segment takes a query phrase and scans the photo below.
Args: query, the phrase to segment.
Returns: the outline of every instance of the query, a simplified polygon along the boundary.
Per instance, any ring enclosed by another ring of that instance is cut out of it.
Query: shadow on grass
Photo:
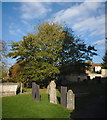
[[[60,97],[57,96],[57,99],[60,105]]]

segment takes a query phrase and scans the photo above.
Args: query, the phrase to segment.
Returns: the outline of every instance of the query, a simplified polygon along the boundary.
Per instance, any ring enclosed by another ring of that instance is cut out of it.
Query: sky
[[[9,45],[11,42],[12,41],[16,42],[24,39],[21,38],[26,35],[30,32],[31,34],[32,30],[32,25],[36,26],[37,25],[39,20],[44,21],[48,19],[53,19],[54,17],[54,21],[56,21],[62,24],[65,22],[74,32],[78,37],[79,35],[81,39],[84,40],[87,45],[94,45],[97,50],[97,52],[98,56],[94,56],[93,58],[93,62],[96,63],[101,63],[103,62],[102,59],[104,55],[105,51],[105,2],[85,2],[87,1],[81,2],[50,2],[50,0],[47,2],[2,2],[2,40],[6,41]],[[14,64],[16,61],[10,58],[9,57],[8,62],[10,66]],[[23,1],[25,0],[21,0]]]

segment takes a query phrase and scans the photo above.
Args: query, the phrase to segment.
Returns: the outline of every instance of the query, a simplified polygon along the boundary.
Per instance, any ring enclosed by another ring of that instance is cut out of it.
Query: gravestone
[[[36,86],[35,82],[32,82],[32,99],[35,99],[36,95]]]
[[[36,99],[39,103],[40,101],[40,96],[39,85],[36,85]]]
[[[37,101],[40,102],[40,96],[39,85],[38,85],[34,82],[32,82],[32,99],[35,99],[35,97]]]
[[[67,87],[61,86],[61,105],[65,107],[66,107],[67,103]]]
[[[20,84],[19,83],[15,83],[7,82],[5,83],[0,83],[0,91],[1,89],[0,93],[3,97],[8,96],[12,96],[17,94],[20,87]]]
[[[20,86],[20,91],[22,94],[23,85],[21,81]]]
[[[51,81],[50,86],[49,84],[50,88],[49,92],[50,98],[50,103],[57,104],[56,91],[56,85],[54,81]]]
[[[71,110],[74,110],[75,108],[75,95],[72,90],[69,90],[67,94],[67,108]]]

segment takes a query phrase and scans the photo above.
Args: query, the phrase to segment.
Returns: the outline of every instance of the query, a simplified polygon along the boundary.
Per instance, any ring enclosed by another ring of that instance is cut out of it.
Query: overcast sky
[[[27,33],[32,31],[31,23],[32,25],[36,25],[38,24],[38,20],[43,20],[55,18],[54,20],[60,22],[58,23],[63,23],[65,22],[68,26],[72,28],[76,35],[82,36],[80,38],[85,41],[86,44],[91,45],[95,45],[95,47],[97,50],[98,55],[97,57],[93,57],[93,62],[98,63],[102,62],[102,57],[104,56],[105,48],[105,3],[103,2],[2,2],[2,39],[10,43],[11,40],[15,41],[19,41],[22,40],[23,35],[27,35]],[[11,64],[14,64],[15,60],[8,59]],[[23,1],[25,0],[21,0]],[[51,0],[47,0],[49,1]]]

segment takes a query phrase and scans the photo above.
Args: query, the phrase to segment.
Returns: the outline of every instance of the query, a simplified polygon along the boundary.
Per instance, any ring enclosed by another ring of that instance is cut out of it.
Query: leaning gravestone
[[[67,108],[71,110],[74,110],[75,108],[75,95],[72,90],[69,90],[67,94]]]
[[[67,87],[61,86],[61,105],[65,107],[66,107],[67,103],[66,99],[67,101]]]
[[[32,99],[35,99],[35,97],[37,101],[40,102],[40,98],[39,85],[38,85],[34,82],[32,82]]]
[[[36,86],[35,82],[32,82],[32,99],[35,99],[36,95]]]
[[[49,84],[50,88],[49,92],[50,96],[50,103],[57,104],[56,91],[56,85],[54,81],[51,81],[50,86]]]
[[[36,99],[39,103],[40,101],[40,96],[39,85],[36,85]]]

